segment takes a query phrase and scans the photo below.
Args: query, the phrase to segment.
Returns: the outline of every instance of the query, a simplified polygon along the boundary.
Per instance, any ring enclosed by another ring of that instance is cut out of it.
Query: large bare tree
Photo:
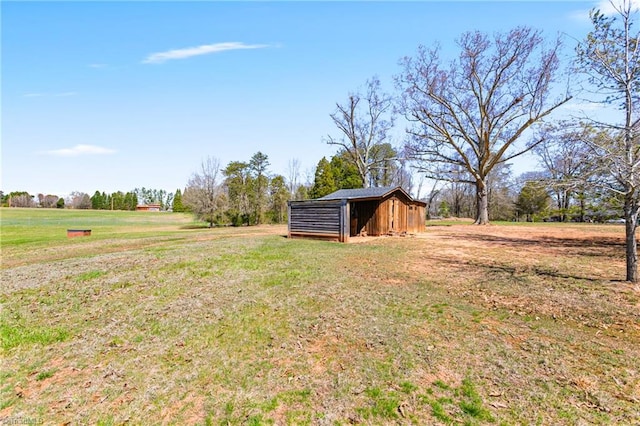
[[[335,112],[329,115],[341,133],[340,138],[329,135],[326,139],[327,144],[340,146],[347,154],[352,163],[357,167],[363,187],[370,187],[370,176],[372,171],[384,168],[396,158],[383,155],[375,155],[380,153],[378,147],[388,141],[389,131],[393,126],[393,101],[391,96],[382,92],[380,81],[376,76],[366,81],[365,93],[351,93],[346,104],[337,103]]]
[[[446,64],[441,58],[439,46],[430,49],[420,45],[415,57],[407,57],[401,60],[403,71],[396,81],[401,93],[400,109],[412,124],[408,132],[409,140],[408,144],[414,158],[420,160],[421,168],[429,177],[452,180],[456,178],[449,173],[458,167],[464,168],[472,178],[466,183],[475,185],[477,200],[476,224],[489,223],[487,178],[494,168],[532,149],[539,141],[533,140],[519,144],[528,129],[571,98],[565,94],[556,100],[551,98],[552,87],[559,75],[559,39],[548,44],[538,31],[523,26],[504,33],[498,33],[492,37],[480,32],[467,32],[457,41],[460,51],[459,58]]]
[[[624,205],[626,244],[626,280],[638,283],[638,259],[636,233],[640,208],[640,32],[634,32],[633,25],[637,22],[638,12],[637,5],[630,0],[619,0],[610,2],[614,12],[608,16],[595,9],[590,13],[593,29],[579,45],[577,49],[577,61],[578,69],[586,74],[600,101],[618,106],[620,113],[619,118],[608,122],[600,120],[592,120],[592,124],[605,130],[596,138],[591,139],[592,146],[596,150],[598,162],[602,167],[602,171],[608,173],[611,178],[609,189],[624,198]]]
[[[222,186],[219,182],[220,168],[218,158],[207,157],[201,164],[199,171],[194,173],[189,180],[183,196],[183,203],[200,219],[209,223],[210,228],[222,217],[226,207],[226,198]]]

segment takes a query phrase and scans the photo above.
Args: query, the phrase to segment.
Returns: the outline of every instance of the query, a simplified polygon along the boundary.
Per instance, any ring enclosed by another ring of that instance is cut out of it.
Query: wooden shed
[[[342,189],[319,199],[301,201],[289,201],[288,206],[288,237],[302,237],[321,238],[346,242],[351,237],[360,235],[375,236],[394,234],[407,234],[423,232],[425,228],[426,203],[414,199],[400,187],[390,188],[381,188]]]
[[[157,212],[161,211],[161,204],[157,204],[155,203],[153,204],[137,205],[136,207],[136,211],[140,211]]]

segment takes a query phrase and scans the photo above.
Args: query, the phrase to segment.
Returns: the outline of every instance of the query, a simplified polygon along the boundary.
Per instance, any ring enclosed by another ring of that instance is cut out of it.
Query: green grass
[[[45,419],[50,423],[137,424],[150,422],[173,424],[553,424],[615,424],[640,422],[636,401],[639,382],[640,333],[637,327],[637,292],[630,286],[610,281],[624,272],[618,256],[624,253],[614,244],[599,246],[600,237],[612,231],[586,225],[578,230],[592,236],[582,243],[562,236],[572,228],[527,225],[474,228],[466,224],[430,229],[426,238],[380,238],[359,245],[282,238],[286,227],[190,229],[191,218],[182,215],[115,212],[30,211],[2,209],[3,252],[0,324],[0,410]],[[91,237],[67,239],[64,231],[76,224],[94,229]],[[526,229],[527,240],[513,233]]]
[[[50,370],[47,371],[40,372],[36,375],[35,380],[37,381],[41,381],[54,376],[55,372],[56,371]]]
[[[62,342],[66,340],[70,337],[69,331],[60,327],[32,326],[28,327],[23,324],[3,318],[0,321],[0,346],[4,351],[23,345],[27,346],[36,345],[46,346],[58,342]]]

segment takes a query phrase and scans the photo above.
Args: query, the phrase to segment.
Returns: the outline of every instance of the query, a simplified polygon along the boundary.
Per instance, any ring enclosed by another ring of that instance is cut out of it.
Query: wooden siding
[[[409,205],[408,219],[407,232],[412,233],[419,233],[425,231],[426,223],[426,211],[425,206],[414,202]]]
[[[333,239],[340,241],[345,241],[348,237],[348,222],[343,219],[349,217],[348,212],[349,208],[348,203],[339,200],[334,201],[293,201],[289,202],[288,214],[289,212],[288,229],[289,237],[311,237]]]
[[[415,233],[424,231],[425,220],[422,216],[425,212],[424,207],[417,203],[402,196],[394,195],[380,201],[352,201],[352,216],[351,225],[356,225],[356,229],[351,229],[350,236],[360,235],[363,232],[370,236],[378,236],[393,233]]]
[[[425,232],[425,203],[413,200],[401,190],[390,192],[385,198],[375,198],[292,201],[288,202],[288,237],[302,237],[321,238],[345,242],[351,237],[364,234],[371,236]]]

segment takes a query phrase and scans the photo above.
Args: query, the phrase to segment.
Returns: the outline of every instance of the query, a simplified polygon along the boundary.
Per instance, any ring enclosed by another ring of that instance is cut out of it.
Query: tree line
[[[300,183],[294,159],[288,177],[270,174],[268,157],[259,151],[247,161],[233,161],[221,168],[218,159],[207,158],[189,180],[184,191],[176,191],[171,202],[174,211],[189,210],[210,224],[250,225],[286,221],[286,200],[321,197],[337,189],[376,186],[401,186],[427,201],[429,215],[471,216],[479,226],[495,219],[604,220],[621,212],[625,223],[627,280],[638,281],[636,232],[640,210],[640,36],[636,29],[637,13],[630,0],[617,0],[611,3],[615,12],[608,16],[595,9],[590,12],[592,30],[577,43],[571,64],[561,62],[562,39],[546,39],[540,31],[525,26],[490,35],[479,31],[464,32],[456,41],[459,53],[455,58],[444,58],[439,45],[419,46],[414,55],[400,59],[400,71],[394,78],[396,93],[386,93],[377,77],[368,78],[363,87],[353,92],[328,115],[337,129],[323,140],[338,149],[333,157],[319,160],[311,182]],[[577,94],[593,103],[607,106],[618,114],[610,119],[594,114],[582,114],[560,122],[555,115]],[[516,178],[511,177],[510,161],[526,153],[534,153],[539,159],[540,171]],[[401,140],[393,140],[394,126],[400,116],[407,127]],[[93,197],[101,208],[110,203],[102,193]],[[167,209],[166,193],[159,201]]]

